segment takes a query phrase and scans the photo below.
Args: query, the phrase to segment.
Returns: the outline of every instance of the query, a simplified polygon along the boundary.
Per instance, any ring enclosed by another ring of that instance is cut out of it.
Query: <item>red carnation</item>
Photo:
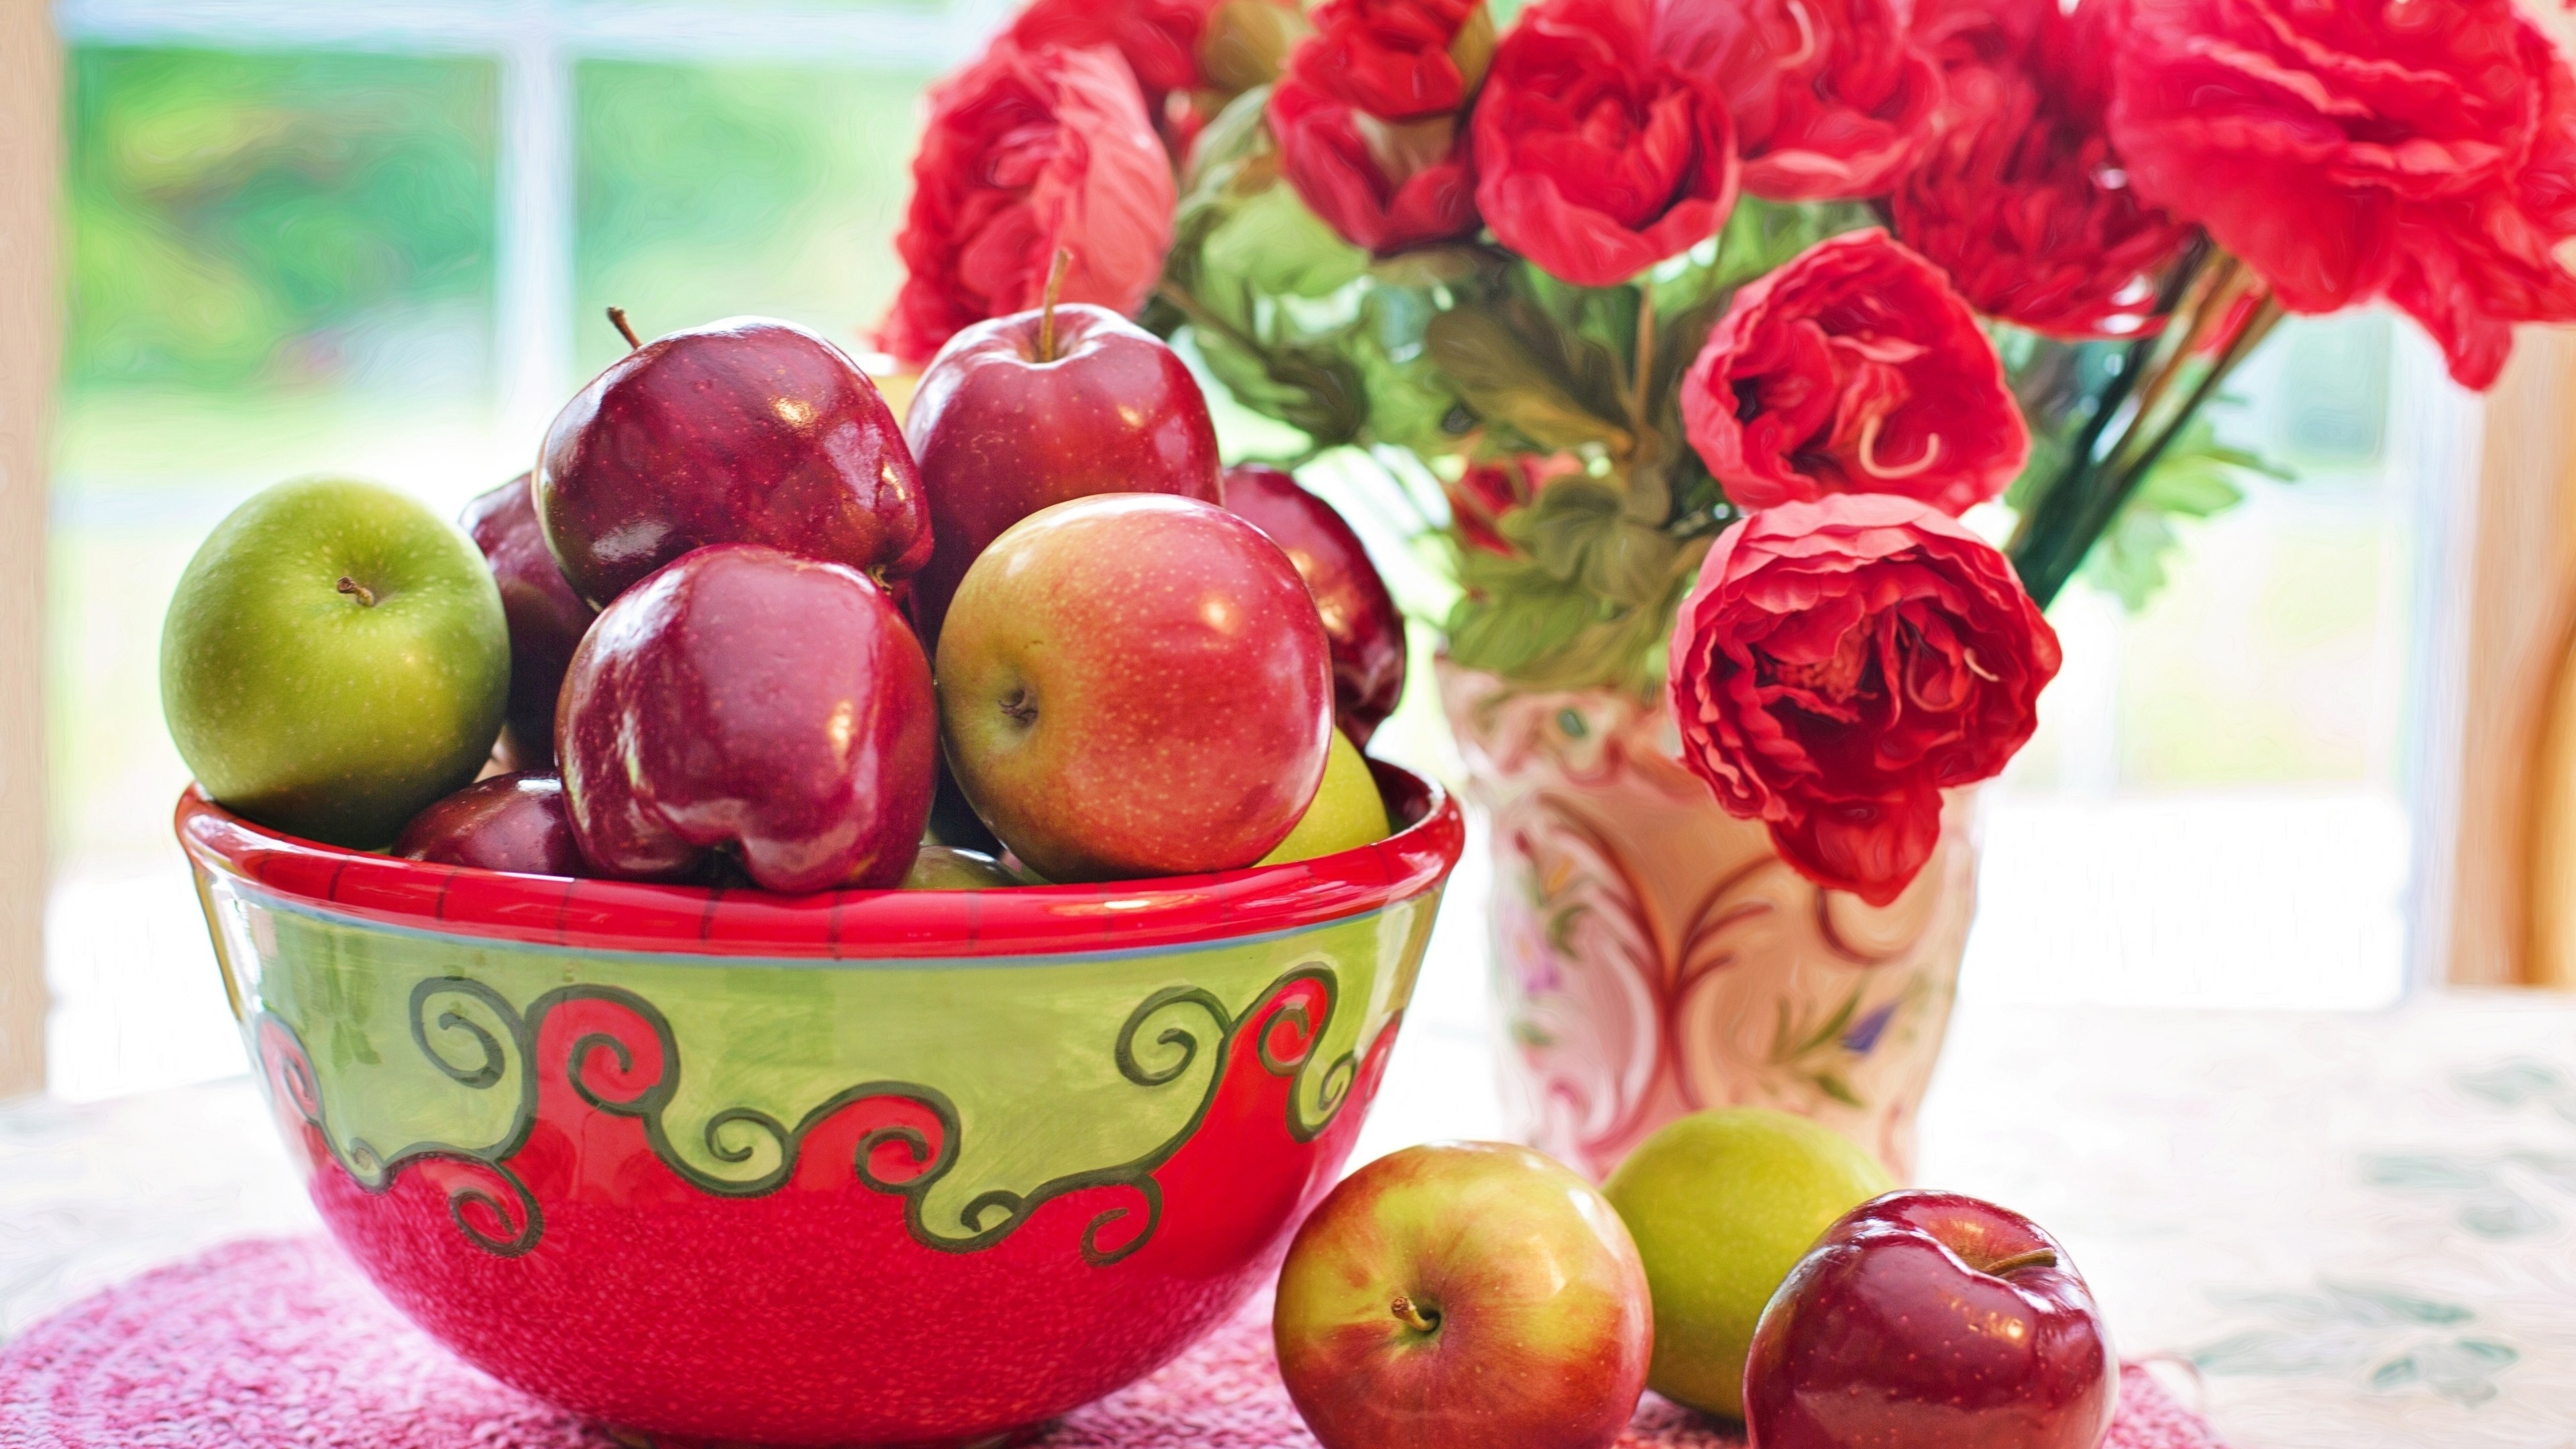
[[[1937,267],[1874,228],[1830,238],[1739,291],[1682,381],[1681,402],[1687,435],[1735,504],[1752,510],[1837,494],[1901,494],[1955,515],[2000,493],[2026,462],[2030,438],[1994,347]]]
[[[1334,102],[1389,122],[1417,121],[1455,113],[1463,107],[1481,75],[1494,40],[1481,0],[1325,0],[1309,17],[1315,33],[1294,52],[1290,73],[1298,82]]]
[[[1723,97],[1710,85],[1662,60],[1650,31],[1646,0],[1544,0],[1529,8],[1499,45],[1475,109],[1473,125],[1478,205],[1498,240],[1562,281],[1588,286],[1614,285],[1712,235],[1733,207],[1737,178],[1734,138]]]
[[[915,190],[898,247],[909,273],[878,340],[907,364],[923,364],[954,332],[977,321],[1037,306],[1058,247],[1072,254],[1061,296],[1132,314],[1156,285],[1169,243],[1176,191],[1168,159],[1147,121],[1129,68],[1112,49],[1028,51],[1006,40],[931,91],[930,114],[913,167]]]
[[[1657,23],[1657,50],[1719,90],[1731,112],[1743,161],[1743,187],[1751,194],[1781,202],[1873,197],[1886,192],[1934,134],[1942,91],[1937,67],[1909,39],[1900,6],[1890,0],[1663,0]]]
[[[2509,351],[2514,321],[2576,321],[2576,282],[2555,251],[2576,232],[2576,79],[2542,33],[2505,0],[2356,0],[2334,5],[2277,0],[2124,0],[2108,130],[2143,195],[2204,226],[2219,244],[2251,265],[2289,311],[2327,312],[2382,295],[2418,319],[2445,349],[2453,377],[2473,388],[2491,384]]]
[[[2159,280],[2190,236],[2190,227],[2138,199],[2103,131],[2105,39],[2100,22],[2110,7],[2096,0],[2067,17],[2052,0],[2022,0],[1990,7],[1928,6],[1916,11],[1917,38],[1948,64],[1947,131],[1907,175],[1889,203],[1898,235],[1946,271],[1959,291],[1980,311],[2068,340],[2122,337],[2153,331]]]
[[[1809,879],[1882,906],[1894,900],[1930,858],[1938,841],[1942,790],[1995,776],[2034,731],[2036,698],[2061,664],[2058,640],[2002,554],[1955,521],[1915,501],[1889,495],[1845,494],[1764,510],[1736,524],[1718,539],[1680,610],[1670,646],[1670,691],[1685,761],[1732,815],[1766,821],[1780,855]]]
[[[1381,254],[1472,235],[1479,225],[1468,134],[1450,117],[1391,125],[1330,97],[1293,77],[1277,85],[1267,115],[1279,148],[1281,169],[1308,207],[1349,243]]]

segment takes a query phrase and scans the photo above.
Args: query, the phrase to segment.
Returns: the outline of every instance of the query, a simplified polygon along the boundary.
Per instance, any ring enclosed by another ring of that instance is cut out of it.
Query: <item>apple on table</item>
[[[1670,1121],[1633,1148],[1602,1187],[1633,1235],[1651,1283],[1657,1332],[1649,1387],[1679,1403],[1731,1418],[1742,1416],[1745,1359],[1766,1303],[1819,1236],[1849,1209],[1895,1186],[1882,1164],[1853,1142],[1814,1120],[1770,1108],[1708,1109]]]
[[[2117,1408],[2118,1368],[2099,1309],[2061,1244],[2024,1216],[1971,1197],[1905,1189],[1872,1199],[1838,1221],[1782,1284],[1760,1318],[1745,1376],[1746,1417],[1751,1449],[2093,1449],[2106,1436]]]
[[[1644,1386],[1653,1330],[1644,1271],[1620,1218],[1596,1189],[1565,1167],[1527,1148],[1488,1143],[1440,1143],[1406,1149],[1371,1162],[1337,1186],[1297,1232],[1282,1268],[1272,1331],[1281,1372],[1294,1404],[1324,1449],[1606,1449],[1626,1428]]]

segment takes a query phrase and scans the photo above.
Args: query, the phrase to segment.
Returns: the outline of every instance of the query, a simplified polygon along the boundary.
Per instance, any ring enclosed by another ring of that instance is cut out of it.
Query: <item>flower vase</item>
[[[1442,698],[1468,770],[1468,796],[1486,814],[1494,869],[1489,904],[1495,989],[1506,1039],[1500,1063],[1506,1124],[1517,1138],[1601,1178],[1641,1139],[1672,1118],[1710,1106],[1757,1105],[1808,1115],[1873,1152],[1900,1182],[1911,1179],[1919,1108],[1941,1048],[1975,900],[1977,852],[1970,793],[1950,793],[1935,856],[1899,898],[1884,909],[1810,883],[1779,857],[1763,824],[1730,817],[1682,763],[1668,705],[1613,690],[1535,692],[1441,661]]]

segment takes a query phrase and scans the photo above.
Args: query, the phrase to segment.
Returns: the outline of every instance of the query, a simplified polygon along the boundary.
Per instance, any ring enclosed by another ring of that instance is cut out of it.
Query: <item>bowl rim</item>
[[[204,888],[216,876],[275,908],[417,934],[662,957],[759,958],[844,963],[1072,956],[1198,945],[1308,929],[1412,900],[1438,887],[1461,857],[1466,830],[1456,799],[1436,782],[1398,766],[1370,761],[1392,815],[1410,823],[1378,843],[1313,859],[1216,873],[1117,883],[933,891],[841,890],[794,896],[757,890],[519,874],[385,856],[293,837],[251,823],[211,802],[193,782],[177,802],[174,829]]]

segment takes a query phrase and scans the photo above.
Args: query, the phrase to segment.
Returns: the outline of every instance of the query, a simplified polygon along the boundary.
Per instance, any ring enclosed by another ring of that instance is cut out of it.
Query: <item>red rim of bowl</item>
[[[1301,862],[1117,884],[950,891],[835,891],[794,897],[761,891],[512,874],[377,855],[290,837],[246,822],[189,788],[180,799],[175,824],[180,841],[199,871],[228,876],[290,908],[432,933],[593,950],[729,957],[879,960],[1015,957],[1180,946],[1306,928],[1373,912],[1436,887],[1458,861],[1465,840],[1461,811],[1445,789],[1407,770],[1372,761],[1382,792],[1403,830],[1373,845]]]

